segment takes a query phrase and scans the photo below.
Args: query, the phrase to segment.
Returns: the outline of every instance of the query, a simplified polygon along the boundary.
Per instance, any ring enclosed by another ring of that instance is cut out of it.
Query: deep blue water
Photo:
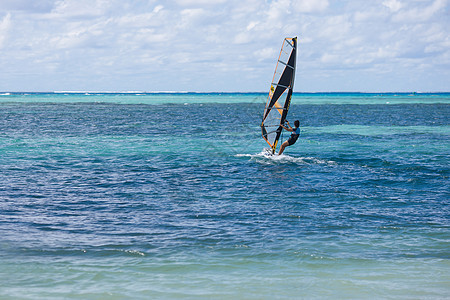
[[[266,157],[259,126],[266,96],[257,94],[97,95],[0,95],[0,298],[39,299],[64,298],[162,298],[272,299],[277,298],[422,298],[444,299],[450,294],[449,175],[450,95],[363,95],[295,95],[288,117],[290,121],[301,120],[301,138],[280,157]]]

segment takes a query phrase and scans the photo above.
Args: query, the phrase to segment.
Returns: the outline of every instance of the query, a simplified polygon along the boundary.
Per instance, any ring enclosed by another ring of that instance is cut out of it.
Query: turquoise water
[[[15,102],[38,103],[53,102],[56,98],[58,103],[90,103],[94,102],[105,103],[128,104],[182,104],[223,103],[227,104],[246,103],[265,103],[267,97],[267,93],[144,93],[112,93],[90,92],[56,92],[54,93],[0,93],[0,103],[7,102]],[[402,104],[425,103],[432,104],[449,102],[450,93],[294,93],[296,104]]]
[[[322,298],[446,299],[450,293],[449,174],[450,94],[294,94],[288,119],[301,121],[302,134],[298,142],[279,157],[266,157],[259,127],[266,94],[66,94],[62,93],[32,94],[0,94],[0,298],[9,299],[200,299],[275,299]]]

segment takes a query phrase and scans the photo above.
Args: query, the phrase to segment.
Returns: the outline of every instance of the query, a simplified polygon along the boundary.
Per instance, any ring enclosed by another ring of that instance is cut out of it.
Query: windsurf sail
[[[273,154],[275,153],[281,134],[283,128],[280,126],[284,124],[289,108],[293,91],[296,63],[297,37],[292,38],[285,38],[279,55],[273,78],[270,89],[261,124],[262,136],[269,145]]]

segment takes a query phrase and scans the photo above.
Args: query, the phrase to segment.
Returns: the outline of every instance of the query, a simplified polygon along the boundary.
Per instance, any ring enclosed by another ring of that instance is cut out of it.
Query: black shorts
[[[296,142],[298,138],[298,135],[297,137],[293,137],[291,136],[287,141],[289,146],[290,146],[296,143]]]

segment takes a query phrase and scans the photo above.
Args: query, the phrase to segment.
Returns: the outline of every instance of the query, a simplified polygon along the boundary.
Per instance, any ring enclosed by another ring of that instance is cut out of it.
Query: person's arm
[[[289,126],[289,128],[288,128],[283,125],[280,125],[286,130],[292,132],[294,131],[292,127],[290,125],[288,121],[286,121],[287,126]]]

